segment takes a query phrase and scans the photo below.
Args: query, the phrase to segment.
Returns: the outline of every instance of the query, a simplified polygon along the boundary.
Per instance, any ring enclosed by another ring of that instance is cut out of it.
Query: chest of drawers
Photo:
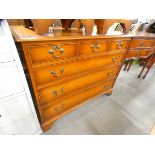
[[[43,39],[37,40],[29,40],[24,41],[20,40],[21,46],[31,81],[34,94],[36,101],[37,107],[40,117],[40,122],[42,127],[44,131],[47,130],[56,119],[79,106],[86,101],[98,95],[105,94],[109,95],[112,93],[112,89],[119,72],[131,39],[130,37],[93,37],[89,36],[85,39],[82,35],[77,38],[71,37],[62,37],[64,36],[58,38],[54,37],[49,38],[49,37]]]

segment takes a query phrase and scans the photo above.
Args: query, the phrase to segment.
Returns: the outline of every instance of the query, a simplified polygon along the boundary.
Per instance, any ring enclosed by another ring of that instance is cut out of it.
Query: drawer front
[[[150,40],[138,39],[140,40],[136,39],[134,40],[133,41],[131,47],[132,48],[150,48],[154,46],[155,44],[155,40]]]
[[[97,68],[102,67],[106,65],[118,63],[122,61],[122,57],[124,56],[124,53],[121,53],[117,54],[112,54],[107,56],[94,58],[80,61],[78,61],[70,63],[66,63],[59,65],[57,65],[40,69],[34,70],[35,78],[38,86],[41,85],[54,82],[54,81],[64,77],[79,73],[90,70]]]
[[[108,41],[106,40],[102,40],[104,41],[89,41],[81,42],[80,45],[80,55],[85,55],[99,53],[106,52],[107,51],[107,47],[108,43],[107,45]]]
[[[4,124],[8,123],[12,121],[14,121],[26,115],[31,113],[31,112],[27,98],[25,95],[19,95],[21,96],[11,97],[8,99],[2,102],[0,100],[0,126]]]
[[[47,44],[39,45],[41,44],[36,45],[32,45],[28,47],[29,55],[30,55],[31,63],[33,64],[49,61],[53,61],[65,58],[72,57],[76,55],[77,44],[75,43],[50,43],[52,44]]]
[[[40,96],[40,102],[41,104],[45,104],[49,102],[53,101],[67,94],[75,91],[79,89],[86,88],[90,85],[95,84],[97,82],[106,80],[110,78],[114,78],[116,75],[119,68],[119,66],[112,68],[108,68],[108,69],[93,73],[87,75],[82,77],[80,77],[76,79],[71,80],[62,84],[57,85],[53,86],[51,86],[47,88],[40,90],[39,94]]]
[[[151,50],[141,50],[139,54],[141,58],[142,57],[148,57],[151,52]]]
[[[126,58],[133,58],[138,57],[138,52],[140,51],[136,50],[138,51],[134,50],[129,50],[128,54],[127,54]]]
[[[14,60],[13,56],[11,52],[11,50],[9,46],[9,44],[7,40],[1,27],[0,28],[0,63],[3,62],[13,61]]]
[[[6,63],[4,64],[0,64],[0,99],[4,97],[8,96],[24,91],[24,88],[19,74],[17,68],[14,64],[15,63]]]
[[[101,93],[111,88],[112,88],[113,81],[108,81],[110,82],[107,82],[100,84],[97,86],[90,89],[88,89],[88,90],[71,97],[65,98],[65,100],[56,101],[55,103],[53,102],[51,102],[51,106],[45,108],[45,107],[42,109],[43,113],[43,120],[46,121],[51,119],[54,118],[54,117],[59,115],[72,108],[89,99],[92,97],[93,97],[100,94]]]
[[[129,40],[110,40],[109,47],[110,50],[115,50],[122,49],[126,49],[129,43]]]
[[[143,58],[144,56],[144,58],[149,56],[149,55],[151,51],[146,49],[142,49],[144,50],[129,50],[129,53],[128,53],[126,58]]]
[[[0,126],[0,135],[29,135],[36,134],[39,130],[36,125],[35,121],[31,113],[30,115],[28,115],[22,118],[15,121],[9,123],[3,126]]]

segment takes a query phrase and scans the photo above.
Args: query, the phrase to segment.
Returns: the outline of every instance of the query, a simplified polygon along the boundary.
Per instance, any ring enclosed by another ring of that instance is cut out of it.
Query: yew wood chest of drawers
[[[119,73],[128,49],[130,45],[131,37],[126,35],[122,36],[83,36],[80,34],[73,34],[71,33],[66,36],[62,35],[53,37],[41,36],[35,35],[34,33],[24,29],[24,34],[21,35],[15,34],[16,30],[12,30],[14,36],[17,42],[20,42],[31,82],[34,94],[34,96],[40,119],[40,123],[43,129],[43,130],[47,130],[56,119],[79,106],[86,101],[91,99],[99,95],[103,94],[110,95],[116,80]]]
[[[28,41],[22,42],[22,46],[24,55],[30,76],[37,105],[39,112],[41,125],[44,130],[47,130],[54,121],[65,113],[74,109],[83,103],[83,102],[101,94],[111,94],[113,86],[120,70],[125,54],[130,42],[130,37],[122,38],[101,38],[97,39],[92,38],[84,39],[82,37],[78,39],[52,40],[32,41]]]

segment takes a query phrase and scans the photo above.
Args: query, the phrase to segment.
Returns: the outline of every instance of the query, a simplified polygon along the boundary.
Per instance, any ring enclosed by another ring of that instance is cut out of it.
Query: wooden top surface
[[[10,26],[10,28],[12,32],[13,36],[17,42],[35,41],[41,41],[63,40],[81,39],[94,39],[111,38],[123,38],[138,37],[143,38],[141,37],[150,38],[154,38],[155,40],[155,34],[149,33],[138,33],[133,35],[133,34],[115,35],[105,35],[105,34],[93,36],[89,35],[82,35],[82,34],[81,30],[71,29],[67,31],[64,29],[55,29],[54,32],[54,36],[50,36],[47,34],[41,35],[37,35],[35,32],[20,25],[21,26]]]

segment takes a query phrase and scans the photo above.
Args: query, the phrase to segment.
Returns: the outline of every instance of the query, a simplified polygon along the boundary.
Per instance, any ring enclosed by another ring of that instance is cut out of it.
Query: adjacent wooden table
[[[41,124],[44,131],[48,129],[53,122],[61,116],[79,106],[86,101],[91,99],[99,95],[104,94],[110,95],[123,63],[124,59],[130,56],[131,50],[135,48],[142,49],[138,46],[146,46],[146,54],[152,46],[155,40],[155,35],[151,34],[124,35],[118,36],[98,35],[100,36],[83,36],[81,32],[77,30],[71,30],[68,32],[62,29],[54,31],[54,36],[43,35],[41,36],[32,31],[20,26],[15,26],[11,28],[15,40],[21,44],[23,53],[31,82],[36,102],[36,106],[38,110]],[[138,43],[142,41],[145,43]]]

